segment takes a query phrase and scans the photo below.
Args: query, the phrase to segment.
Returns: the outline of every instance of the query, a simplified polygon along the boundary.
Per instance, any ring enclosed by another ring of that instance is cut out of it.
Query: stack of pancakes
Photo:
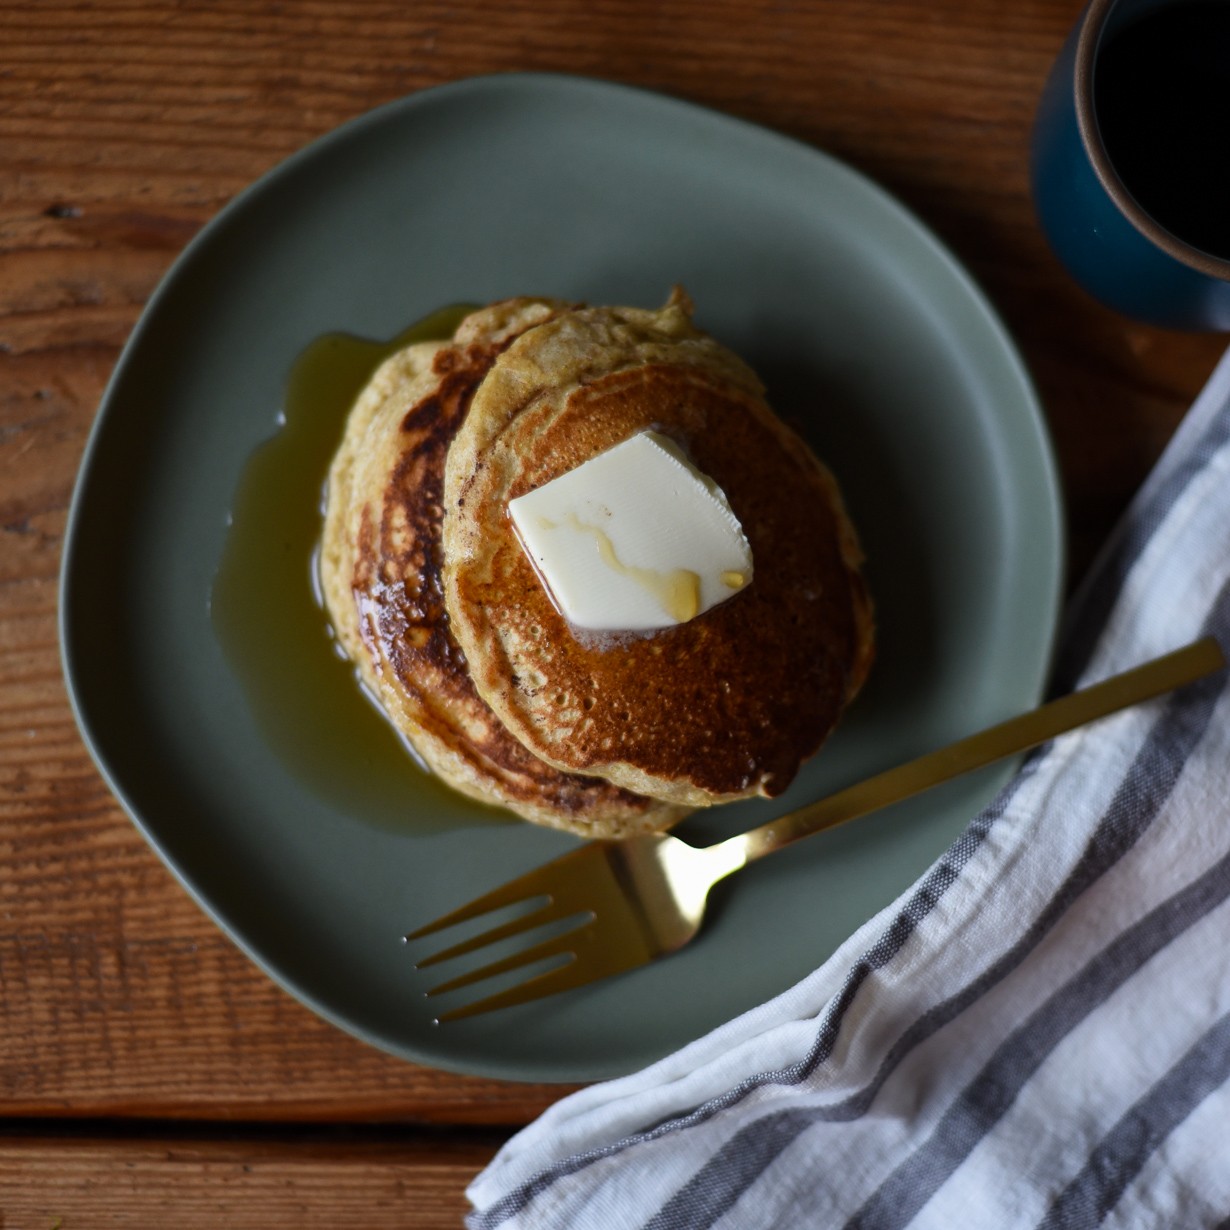
[[[410,345],[383,364],[357,400],[330,472],[321,558],[321,585],[339,641],[392,721],[435,773],[460,792],[540,823],[607,839],[665,828],[695,807],[782,791],[831,730],[867,675],[874,650],[871,609],[859,571],[862,554],[831,475],[768,407],[758,378],[739,358],[692,326],[688,299],[677,291],[663,309],[595,308],[528,297],[501,302],[469,314],[449,341]],[[755,574],[746,589],[687,623],[648,633],[596,637],[575,631],[557,609],[515,534],[508,503],[648,428],[670,437],[724,492],[752,548]]]

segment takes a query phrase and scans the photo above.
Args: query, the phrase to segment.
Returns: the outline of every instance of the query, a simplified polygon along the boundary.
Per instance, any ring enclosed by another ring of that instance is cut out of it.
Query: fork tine
[[[534,891],[522,886],[522,880],[529,880],[535,873],[507,883],[407,934],[404,938],[409,941],[430,935],[462,922],[467,921],[500,908],[531,899],[537,896],[548,896],[545,891]]]
[[[619,958],[606,953],[604,960],[578,959],[542,972],[517,985],[466,1005],[442,1013],[434,1019],[441,1024],[500,1009],[516,1006],[595,982],[643,963],[637,958]]]
[[[425,994],[432,996],[461,988],[502,973],[513,971],[531,963],[553,956],[566,954],[575,960],[575,946],[580,934],[593,924],[595,918],[591,914],[576,926],[565,932],[471,971],[457,976],[428,990]]]
[[[468,953],[568,916],[576,912],[575,908],[554,900],[547,900],[542,906],[503,924],[493,927],[466,940],[425,957],[415,962],[415,969],[422,969]]]
[[[498,909],[538,897],[559,898],[561,887],[568,883],[566,873],[559,871],[560,865],[585,855],[589,846],[580,847],[499,886],[487,893],[405,935],[406,940],[415,940]]]

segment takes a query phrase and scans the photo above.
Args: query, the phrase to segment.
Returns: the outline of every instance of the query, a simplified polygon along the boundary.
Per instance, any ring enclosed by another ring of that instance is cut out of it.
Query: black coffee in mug
[[[1154,220],[1184,242],[1214,256],[1230,259],[1230,0],[1187,0],[1150,11],[1107,33],[1093,76],[1094,112],[1106,151],[1125,188]]]

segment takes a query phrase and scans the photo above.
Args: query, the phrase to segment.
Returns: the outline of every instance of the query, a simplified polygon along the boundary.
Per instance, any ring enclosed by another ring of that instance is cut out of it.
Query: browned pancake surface
[[[446,529],[448,603],[478,689],[514,733],[539,756],[571,771],[598,772],[625,787],[692,805],[783,790],[829,732],[867,673],[872,654],[870,606],[857,568],[860,552],[832,479],[807,448],[766,406],[754,379],[724,352],[710,362],[694,331],[668,321],[665,342],[645,313],[597,332],[613,340],[614,370],[600,375],[588,359],[580,376],[556,394],[541,355],[570,331],[585,334],[584,322],[556,322],[526,336],[503,356],[470,415],[487,414],[488,423],[468,422],[456,444],[468,475],[450,469]],[[648,427],[671,436],[724,491],[752,546],[755,578],[744,591],[688,623],[646,636],[603,638],[576,634],[557,611],[512,530],[506,504]],[[518,391],[518,406],[479,404],[498,384],[505,362],[514,368],[505,385]],[[684,363],[669,363],[671,335],[688,340]]]

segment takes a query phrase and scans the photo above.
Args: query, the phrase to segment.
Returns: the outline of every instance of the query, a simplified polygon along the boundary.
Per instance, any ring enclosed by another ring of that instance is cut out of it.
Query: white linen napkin
[[[1029,758],[1014,779],[913,889],[862,927],[824,966],[784,994],[637,1074],[586,1089],[561,1101],[512,1140],[470,1187],[472,1230],[525,1227],[577,1230],[748,1230],[755,1227],[937,1228],[1230,1227],[1230,693],[1224,671],[1173,694],[1062,737]],[[1180,428],[1075,602],[1058,671],[1060,688],[1091,682],[1211,632],[1230,650],[1230,353],[1226,354]]]

